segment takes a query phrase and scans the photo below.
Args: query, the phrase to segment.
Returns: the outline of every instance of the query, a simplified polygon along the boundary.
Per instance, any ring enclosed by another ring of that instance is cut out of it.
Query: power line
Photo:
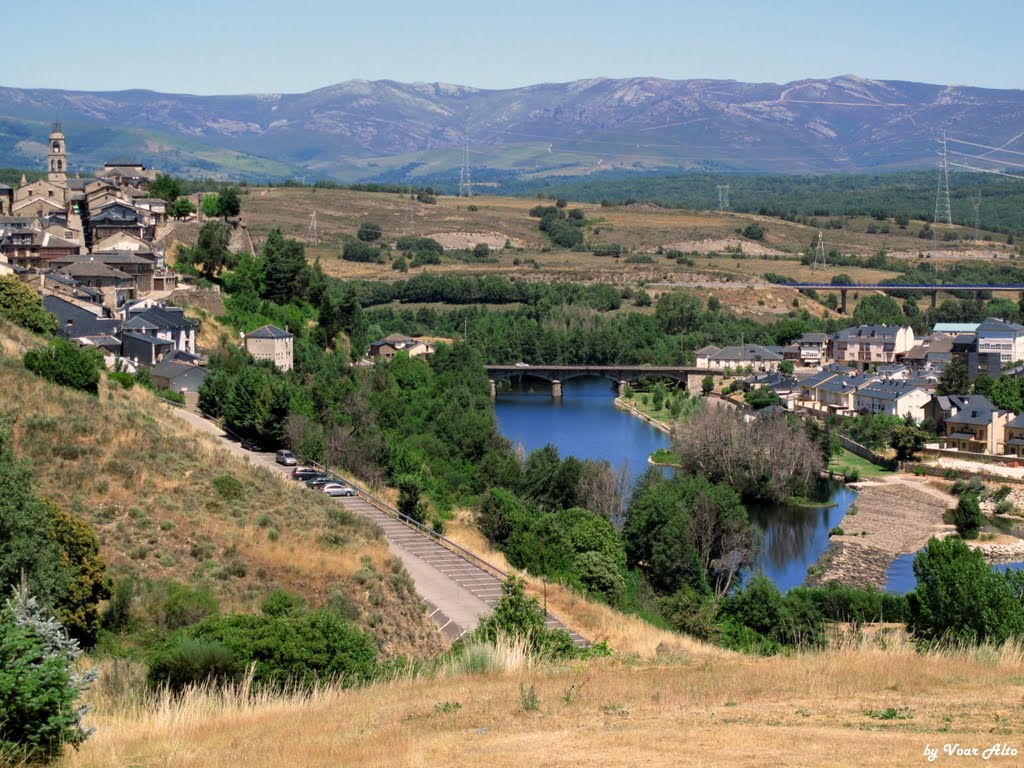
[[[729,193],[730,189],[730,184],[725,184],[723,185],[718,185],[717,187],[719,203],[718,211],[726,211],[730,209]]]
[[[814,260],[812,264],[812,269],[816,269],[819,265],[824,268],[827,267],[826,255],[823,238],[823,233],[819,230],[815,251]]]
[[[980,173],[987,173],[1018,179],[1024,179],[1024,175],[1006,173],[998,170],[979,168],[963,164],[952,162],[948,165],[958,168]]]
[[[979,239],[979,226],[980,216],[981,194],[979,190],[972,198],[974,232],[974,240],[976,243]]]
[[[411,181],[408,186],[407,195],[407,201],[404,220],[404,234],[413,236],[415,227],[414,201]]]
[[[470,179],[469,158],[468,123],[464,125],[464,141],[462,165],[460,173],[459,192],[459,197],[470,197],[472,194],[472,183]]]
[[[1000,152],[1017,155],[1024,156],[1024,151],[1019,151],[1006,149],[1003,147],[995,147],[988,145],[953,138],[949,138],[948,141],[989,150],[995,152]]]
[[[952,225],[948,170],[949,164],[947,150],[947,140],[945,132],[943,132],[941,142],[942,148],[940,156],[939,175],[935,206],[934,223],[939,223],[940,215],[947,224]]]
[[[309,244],[314,246],[319,244],[318,236],[317,217],[316,211],[313,211],[310,216],[310,221],[307,233],[307,240]]]

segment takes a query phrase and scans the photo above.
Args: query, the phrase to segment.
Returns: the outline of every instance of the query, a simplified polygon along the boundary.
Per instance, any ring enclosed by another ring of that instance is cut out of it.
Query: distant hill
[[[0,166],[31,167],[42,165],[49,125],[57,116],[64,123],[73,169],[89,173],[106,161],[134,158],[177,174],[257,181],[291,178],[373,181],[414,180],[451,184],[458,179],[467,128],[473,182],[499,184],[503,179],[583,174],[606,169],[796,173],[871,172],[932,166],[940,132],[988,145],[1003,146],[1024,130],[1024,92],[843,77],[781,84],[707,80],[599,79],[489,91],[456,85],[354,80],[305,93],[222,96],[171,95],[141,90],[101,92],[0,88]]]

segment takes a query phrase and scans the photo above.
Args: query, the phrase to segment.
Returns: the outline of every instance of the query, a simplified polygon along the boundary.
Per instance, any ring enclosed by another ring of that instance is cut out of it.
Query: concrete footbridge
[[[674,366],[562,365],[528,364],[519,363],[514,365],[485,365],[490,382],[492,398],[496,395],[497,381],[520,377],[528,377],[551,382],[553,398],[562,398],[562,383],[567,380],[585,376],[606,378],[617,384],[621,397],[627,384],[645,378],[665,378],[681,383],[692,392],[700,392],[702,380],[710,374],[715,378],[722,378],[724,370]]]
[[[784,283],[750,282],[698,281],[700,282],[664,282],[650,283],[647,287],[664,289],[679,288],[722,289],[729,288],[751,288],[760,289],[786,287],[801,290],[816,290],[840,292],[839,312],[846,313],[848,291],[871,291],[887,293],[898,291],[912,291],[930,294],[932,309],[936,306],[938,292],[966,291],[975,293],[976,299],[981,292],[1017,294],[1024,299],[1024,284],[963,284],[955,283],[933,284],[908,283],[900,284],[862,283],[837,284],[818,282],[788,282]]]

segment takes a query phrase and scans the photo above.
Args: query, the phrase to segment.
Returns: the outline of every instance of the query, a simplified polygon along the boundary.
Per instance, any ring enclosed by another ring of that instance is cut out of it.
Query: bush
[[[616,243],[598,243],[596,244],[592,244],[590,249],[592,254],[596,256],[604,256],[619,257],[621,253],[622,249],[620,245]]]
[[[357,233],[357,238],[362,241],[368,243],[378,240],[382,235],[382,228],[377,224],[370,222],[363,222]]]
[[[166,629],[173,630],[194,625],[219,611],[219,602],[208,588],[194,588],[175,582],[167,582],[165,595],[158,609],[161,619],[161,623]]]
[[[940,640],[973,643],[987,642],[1001,643],[1012,637],[1024,637],[1024,606],[1020,598],[1020,577],[1009,572],[1004,574],[995,573],[986,562],[983,555],[956,538],[938,539],[932,538],[924,550],[915,557],[913,567],[917,582],[916,589],[907,595],[908,609],[907,629],[924,642]]]
[[[75,345],[62,339],[53,339],[45,349],[27,351],[22,359],[25,368],[37,375],[54,383],[94,394],[97,394],[100,375],[100,370],[103,366],[102,356],[95,350],[80,349]]]
[[[612,558],[603,552],[593,551],[586,551],[577,555],[574,562],[574,571],[581,584],[587,591],[597,595],[610,604],[616,604],[625,589],[625,583],[621,570]]]
[[[763,227],[756,223],[750,223],[742,231],[743,236],[749,239],[756,240],[762,240],[765,233]]]
[[[41,297],[34,290],[15,275],[0,275],[0,316],[5,317],[13,323],[36,333],[51,334],[55,332],[57,325],[56,317],[45,310]]]
[[[502,587],[502,595],[495,605],[492,613],[484,617],[473,634],[473,639],[494,643],[500,635],[522,638],[528,642],[533,652],[551,658],[563,658],[581,655],[581,650],[574,646],[570,635],[565,630],[551,630],[546,628],[546,616],[536,597],[526,595],[524,581],[514,575],[507,578]]]
[[[221,684],[238,680],[245,669],[232,650],[221,643],[188,637],[179,637],[151,657],[148,678],[152,686],[165,685],[173,691],[179,691],[187,686],[208,683]]]
[[[117,371],[112,371],[107,374],[109,380],[120,385],[124,389],[130,389],[136,384],[136,377],[127,372]]]
[[[232,679],[237,664],[243,668],[252,665],[254,685],[278,689],[293,685],[308,687],[335,681],[348,687],[373,678],[376,670],[376,652],[372,640],[337,614],[326,610],[307,612],[294,609],[277,615],[235,615],[211,617],[174,638],[154,659],[155,672],[150,675],[151,684],[171,683],[171,673],[181,669],[202,674],[214,661],[221,665],[218,679]],[[203,641],[204,646],[188,645],[183,647],[208,662],[207,666],[189,664],[189,658],[180,651],[184,638]],[[182,664],[175,668],[162,661],[166,658],[180,659]],[[231,660],[218,646],[229,650]]]
[[[964,494],[960,498],[956,507],[953,511],[952,517],[958,533],[963,539],[976,539],[979,532],[985,521],[977,497],[972,494]]]
[[[371,245],[361,240],[346,242],[342,252],[342,259],[355,262],[378,263],[384,263],[384,258],[380,248]]]
[[[211,481],[211,485],[220,497],[227,501],[231,501],[243,499],[245,495],[244,487],[242,483],[232,476],[227,474],[214,477]]]
[[[14,764],[51,762],[60,757],[66,745],[77,747],[93,732],[81,724],[86,708],[77,704],[79,696],[95,678],[95,672],[76,673],[74,664],[80,653],[77,643],[71,639],[59,622],[44,613],[28,593],[19,589],[0,611],[0,762]]]

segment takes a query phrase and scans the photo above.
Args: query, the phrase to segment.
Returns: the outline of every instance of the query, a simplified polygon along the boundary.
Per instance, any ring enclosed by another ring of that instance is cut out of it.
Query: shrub
[[[35,762],[47,763],[59,758],[67,744],[76,747],[86,740],[93,730],[83,727],[82,720],[86,708],[77,704],[79,696],[96,677],[94,670],[81,675],[75,671],[74,663],[81,653],[77,643],[70,638],[60,623],[42,611],[34,598],[19,588],[0,612],[0,762],[17,765]]]
[[[355,262],[384,263],[384,258],[380,248],[371,245],[361,240],[356,240],[345,243],[342,253],[342,259]]]
[[[244,669],[232,650],[221,643],[188,637],[179,637],[162,650],[151,657],[148,678],[152,686],[165,685],[173,691],[179,691],[187,686],[209,682],[221,684],[239,679]]]
[[[958,533],[963,539],[972,539],[977,538],[979,532],[984,523],[985,519],[981,511],[977,497],[972,494],[964,494],[960,498],[956,507],[953,511],[952,517]]]
[[[1024,636],[1024,607],[1019,596],[1019,576],[995,573],[985,561],[984,556],[957,538],[938,539],[932,538],[924,550],[915,557],[913,567],[917,582],[916,589],[907,596],[908,608],[907,628],[918,638],[925,641],[945,640],[973,643],[987,642],[1001,643],[1010,638]]]
[[[120,385],[124,389],[130,389],[135,385],[136,381],[135,377],[130,373],[119,371],[112,371],[107,374],[108,379]]]
[[[372,678],[376,670],[376,652],[372,640],[337,614],[326,610],[306,612],[295,609],[280,615],[232,615],[211,617],[173,639],[166,649],[157,655],[158,660],[175,652],[183,637],[203,641],[207,645],[186,647],[204,649],[205,658],[223,663],[223,674],[230,677],[235,669],[217,645],[230,650],[231,661],[244,667],[251,665],[255,685],[280,689],[292,684],[305,687],[337,681],[344,685],[354,685]],[[170,682],[168,673],[174,669],[163,664],[150,677],[151,684]]]
[[[211,481],[211,485],[220,497],[227,501],[231,501],[243,499],[245,495],[244,487],[241,482],[232,476],[227,474],[214,477]]]
[[[500,635],[524,638],[534,652],[553,658],[563,658],[578,655],[578,651],[573,645],[570,635],[563,630],[550,630],[546,628],[546,616],[536,597],[526,596],[524,580],[512,575],[502,585],[502,594],[491,613],[483,618],[473,635],[474,639],[494,643]]]
[[[206,588],[193,588],[173,581],[167,583],[165,596],[159,609],[162,625],[167,629],[172,630],[193,625],[218,612],[219,604],[212,592]]]
[[[378,224],[370,222],[363,222],[357,233],[357,238],[364,242],[372,242],[378,240],[382,234],[382,228]]]
[[[100,376],[100,370],[103,366],[102,356],[95,350],[80,349],[75,345],[62,339],[53,339],[45,349],[27,351],[22,359],[25,368],[37,375],[54,383],[95,394],[97,393]]]
[[[5,317],[17,325],[37,333],[50,334],[55,332],[57,324],[56,317],[45,310],[41,296],[27,284],[14,275],[0,275],[0,316]]]
[[[749,239],[756,240],[762,240],[764,237],[764,229],[758,223],[750,223],[742,231],[743,236]]]
[[[581,584],[586,590],[599,596],[610,604],[615,604],[621,596],[625,588],[625,582],[620,569],[611,557],[602,552],[594,551],[586,551],[577,555],[574,562],[574,571]]]
[[[620,245],[616,243],[596,243],[591,245],[591,253],[596,256],[604,256],[619,257],[621,253],[622,249]]]

